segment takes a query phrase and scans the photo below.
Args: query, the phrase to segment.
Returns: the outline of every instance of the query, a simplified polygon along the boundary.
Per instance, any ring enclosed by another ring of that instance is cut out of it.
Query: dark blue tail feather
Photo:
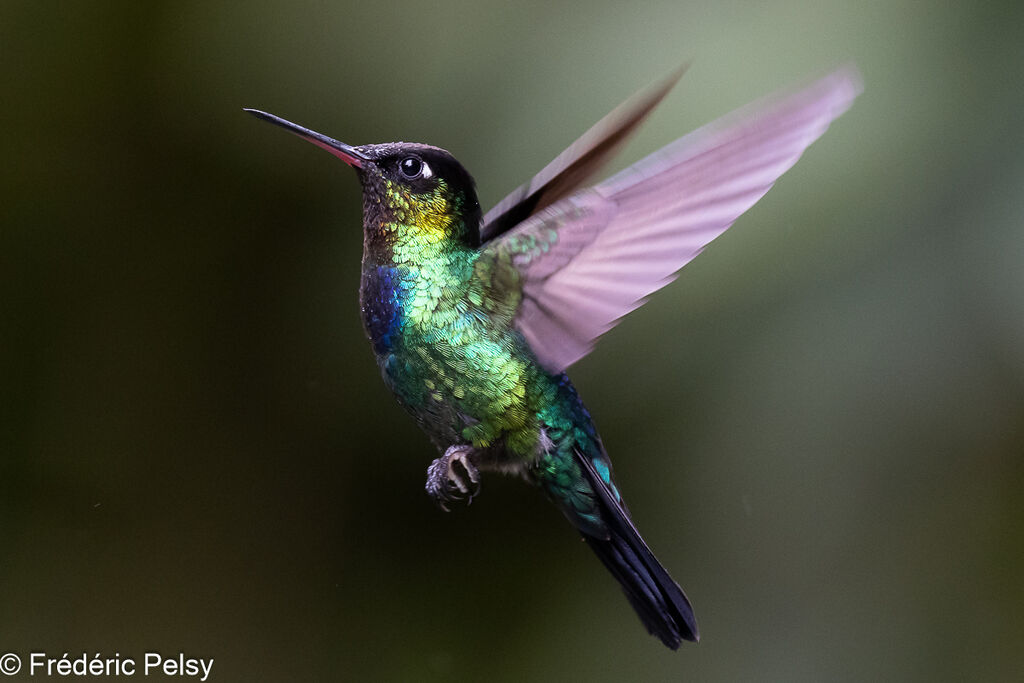
[[[598,475],[590,459],[578,452],[577,458],[599,500],[603,518],[608,530],[608,538],[600,538],[584,534],[584,539],[619,582],[631,604],[648,630],[670,648],[677,649],[682,640],[699,641],[699,633],[691,605],[682,590],[660,563],[640,536],[622,504]]]

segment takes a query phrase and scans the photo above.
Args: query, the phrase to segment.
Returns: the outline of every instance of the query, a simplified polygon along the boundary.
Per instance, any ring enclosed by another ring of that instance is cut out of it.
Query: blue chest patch
[[[364,282],[363,293],[363,322],[376,354],[383,354],[392,348],[401,329],[402,321],[402,302],[409,285],[408,281],[404,280],[396,268],[388,266],[380,266],[375,269],[375,274]]]

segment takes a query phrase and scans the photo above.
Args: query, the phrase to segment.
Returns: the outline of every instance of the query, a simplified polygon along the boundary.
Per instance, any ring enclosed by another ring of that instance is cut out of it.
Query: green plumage
[[[577,450],[601,461],[602,471],[610,471],[590,419],[565,375],[554,376],[542,369],[513,323],[521,297],[521,278],[512,258],[538,249],[537,240],[531,237],[500,251],[485,252],[473,246],[463,210],[476,204],[471,188],[452,189],[443,178],[422,194],[383,176],[364,180],[370,212],[364,256],[363,303],[364,319],[387,385],[442,451],[454,443],[466,443],[481,451],[484,465],[519,473],[537,481],[561,503],[573,522],[593,533],[604,533],[595,498],[574,460]],[[383,336],[377,322],[380,309],[387,309],[389,322]]]

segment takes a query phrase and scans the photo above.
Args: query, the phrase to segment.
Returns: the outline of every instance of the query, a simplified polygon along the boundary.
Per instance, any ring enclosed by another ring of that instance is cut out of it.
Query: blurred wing
[[[530,216],[575,190],[607,162],[676,83],[685,71],[685,65],[659,83],[634,95],[599,121],[529,181],[512,192],[484,215],[480,238],[485,242],[507,231]]]
[[[680,139],[598,185],[557,202],[485,247],[484,255],[503,259],[517,269],[523,294],[514,322],[546,369],[558,373],[588,353],[599,336],[613,327],[622,316],[643,304],[646,296],[673,280],[679,270],[769,190],[774,183],[827,128],[831,121],[848,109],[861,88],[858,72],[847,66],[798,91],[775,95],[735,112]]]

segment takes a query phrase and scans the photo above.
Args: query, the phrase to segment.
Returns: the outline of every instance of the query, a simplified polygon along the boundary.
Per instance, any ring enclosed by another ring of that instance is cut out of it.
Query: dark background
[[[921,680],[1009,680],[1024,677],[1024,193],[1022,146],[1024,15],[1016,3],[903,2],[472,2],[455,3],[3,2],[0,14],[0,651],[140,656],[149,649],[216,659],[212,680]],[[618,162],[620,167],[749,100],[852,59],[864,73],[865,93],[766,198],[572,371],[612,454],[638,526],[695,603],[704,640],[673,654],[645,633],[612,579],[537,491],[492,475],[470,510],[436,512],[421,489],[433,450],[380,383],[358,316],[359,192],[352,171],[322,152],[241,113],[242,106],[266,109],[354,144],[402,139],[446,146],[476,175],[484,205],[496,202],[625,97],[688,59],[693,67]]]

